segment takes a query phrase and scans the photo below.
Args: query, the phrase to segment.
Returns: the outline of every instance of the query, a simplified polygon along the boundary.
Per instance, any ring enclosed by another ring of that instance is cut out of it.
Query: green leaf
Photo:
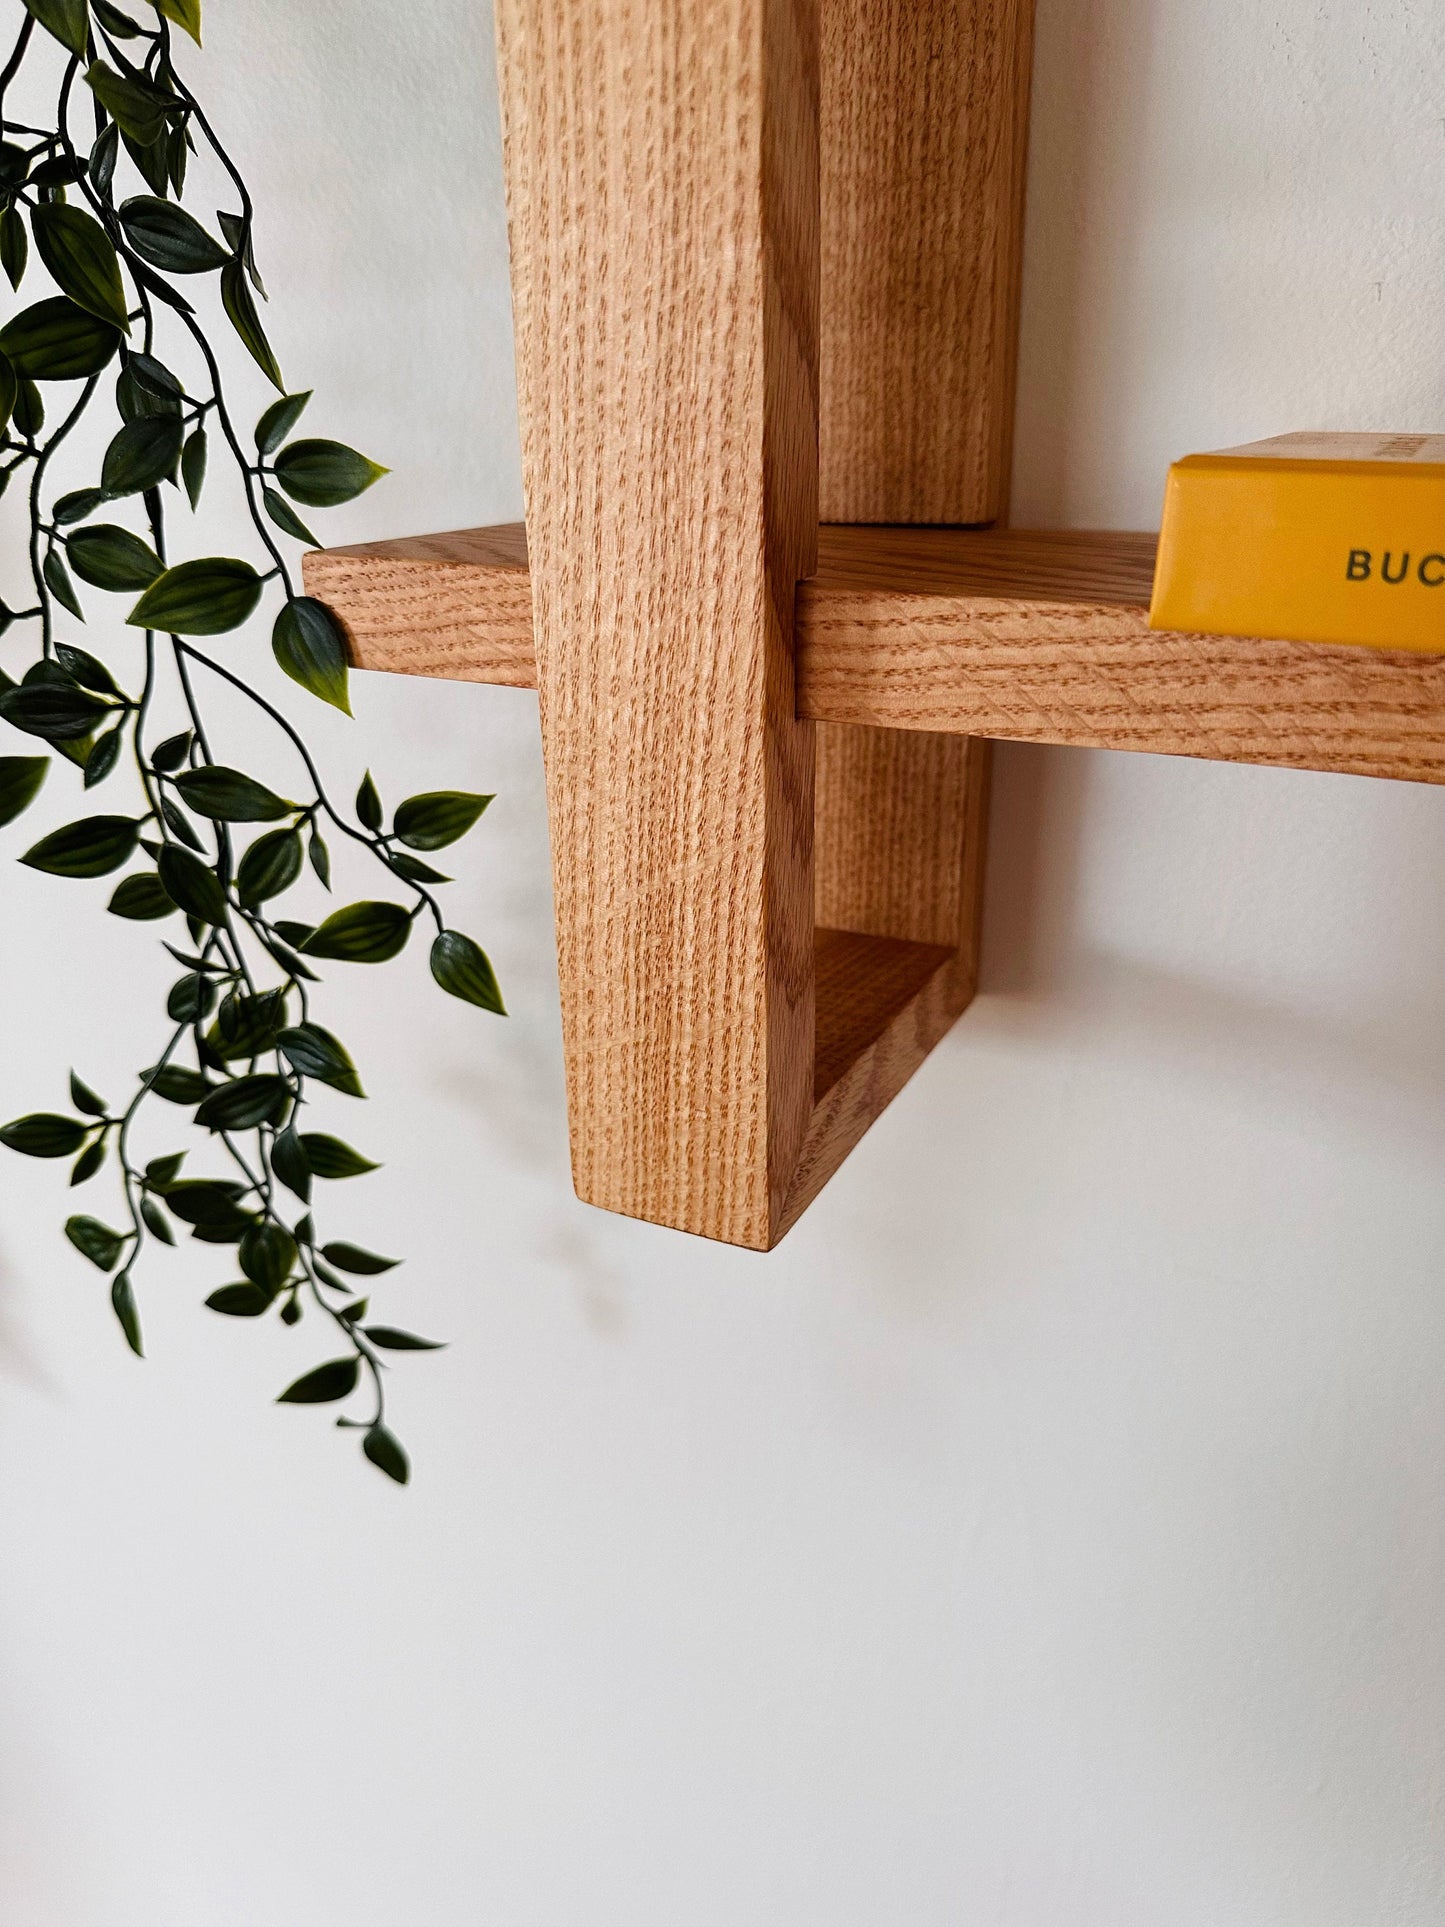
[[[277,1401],[302,1404],[331,1402],[345,1398],[356,1388],[361,1361],[354,1355],[323,1364],[299,1378],[279,1396]]]
[[[143,1195],[139,1201],[140,1216],[147,1229],[162,1243],[173,1247],[176,1241],[174,1232],[165,1214],[153,1198]]]
[[[302,866],[302,848],[300,834],[294,828],[269,832],[259,838],[247,849],[240,863],[237,880],[238,892],[243,905],[251,909],[280,895],[296,881]]]
[[[72,614],[84,622],[84,616],[73,585],[58,551],[53,548],[47,552],[42,567],[42,575],[47,587],[60,603]]]
[[[228,822],[272,821],[285,816],[296,807],[240,771],[219,766],[206,766],[183,773],[176,780],[176,786],[188,807],[201,816]]]
[[[28,378],[21,378],[18,383],[13,415],[14,426],[20,435],[33,441],[39,437],[45,421],[45,408],[39,389],[34,381]]]
[[[165,571],[150,587],[126,618],[130,625],[184,635],[212,635],[235,629],[251,615],[260,599],[264,583],[250,562],[233,558],[212,557],[183,563]]]
[[[166,1065],[154,1074],[150,1087],[156,1094],[167,1101],[182,1105],[196,1105],[205,1097],[211,1087],[200,1073],[180,1066]]]
[[[24,275],[28,260],[28,239],[24,221],[17,208],[12,204],[0,216],[0,263],[13,289],[17,290]]]
[[[181,475],[192,510],[198,506],[206,475],[208,444],[204,427],[198,423],[184,443],[181,460]]]
[[[164,1193],[175,1181],[188,1153],[182,1152],[151,1159],[145,1167],[145,1180],[148,1185]]]
[[[308,857],[314,872],[324,888],[329,891],[331,887],[331,870],[329,850],[319,831],[314,828],[308,846]]]
[[[185,209],[169,201],[153,196],[134,196],[123,203],[118,214],[129,244],[147,263],[165,274],[192,274],[210,272],[223,268],[231,256]]]
[[[67,553],[72,569],[84,581],[100,589],[115,591],[145,589],[163,572],[163,566],[151,547],[132,532],[120,526],[101,523],[75,530],[67,539]]]
[[[285,391],[285,384],[281,371],[260,324],[242,260],[233,258],[221,272],[221,288],[224,307],[238,334],[260,368],[278,390]]]
[[[391,850],[385,853],[384,859],[393,873],[408,881],[423,884],[444,884],[450,882],[452,878],[408,853]]]
[[[332,440],[304,439],[288,445],[276,458],[274,466],[277,479],[287,494],[304,505],[330,508],[353,500],[389,471],[348,447]]]
[[[213,1131],[239,1131],[251,1129],[271,1119],[290,1094],[285,1079],[275,1073],[256,1073],[232,1080],[214,1089],[200,1105],[196,1113],[196,1124]]]
[[[95,741],[84,764],[84,788],[88,791],[98,786],[114,769],[118,763],[123,743],[123,725],[118,725]]]
[[[83,57],[86,51],[88,20],[86,0],[24,0],[27,9],[41,26],[49,32],[72,53]]]
[[[292,1126],[277,1134],[271,1149],[271,1167],[275,1176],[305,1204],[310,1202],[312,1186],[310,1169],[304,1148]]]
[[[300,948],[305,956],[373,964],[389,961],[404,948],[412,927],[412,916],[400,906],[383,901],[363,901],[343,907],[326,918]]]
[[[181,381],[166,365],[142,350],[130,349],[126,356],[124,372],[130,376],[138,389],[155,399],[168,404],[167,413],[180,406],[184,398],[184,390]]]
[[[172,899],[185,912],[212,926],[224,924],[226,916],[226,896],[221,883],[215,872],[193,852],[168,844],[162,851],[157,864],[161,882]]]
[[[259,1285],[276,1291],[287,1281],[297,1260],[297,1245],[291,1234],[282,1226],[272,1221],[250,1228],[241,1240],[239,1251],[239,1262],[247,1278]]]
[[[263,456],[273,453],[290,433],[310,400],[313,390],[284,396],[266,409],[258,420],[255,431],[255,440],[258,452]]]
[[[104,503],[106,499],[104,491],[98,488],[71,491],[57,501],[52,512],[54,521],[60,526],[67,526],[85,519]]]
[[[350,716],[347,654],[341,633],[329,610],[313,597],[291,598],[279,612],[273,634],[273,651],[281,669],[309,691]]]
[[[299,518],[277,491],[268,486],[263,488],[263,504],[271,520],[289,537],[314,547],[319,547],[320,543],[304,522]]]
[[[396,1267],[401,1261],[379,1257],[351,1243],[339,1241],[330,1243],[322,1248],[322,1255],[328,1263],[345,1272],[357,1275],[378,1275]]]
[[[308,1166],[315,1176],[329,1180],[341,1180],[366,1174],[381,1167],[365,1158],[346,1143],[330,1135],[319,1133],[306,1133],[300,1137],[299,1142]]]
[[[147,872],[125,878],[113,894],[107,907],[111,913],[128,920],[141,921],[159,920],[175,914],[177,907],[168,895],[156,874]]]
[[[33,187],[51,190],[70,186],[84,179],[87,171],[86,162],[77,156],[57,154],[37,165],[30,176],[30,183]],[[57,197],[63,205],[64,198],[63,194]]]
[[[29,1114],[0,1128],[0,1142],[10,1149],[25,1155],[40,1158],[58,1158],[72,1155],[80,1149],[87,1135],[87,1127],[73,1119],[58,1114]]]
[[[47,757],[0,757],[0,827],[19,817],[35,799],[44,783],[50,764]]]
[[[408,1458],[400,1443],[387,1427],[377,1422],[369,1427],[362,1442],[362,1448],[367,1459],[398,1484],[405,1485],[409,1482],[410,1470]]]
[[[459,932],[445,930],[432,942],[430,964],[434,980],[448,993],[498,1015],[506,1014],[499,986],[489,959],[473,940]]]
[[[121,1235],[111,1230],[95,1218],[87,1216],[73,1216],[65,1223],[65,1235],[76,1248],[102,1271],[108,1272],[114,1269],[120,1258],[125,1242]]]
[[[97,22],[113,39],[133,39],[139,37],[142,31],[136,22],[118,8],[111,4],[111,0],[91,0],[91,7]]]
[[[221,1314],[236,1317],[255,1317],[264,1314],[275,1301],[276,1293],[252,1282],[232,1284],[218,1289],[204,1300],[207,1307]]]
[[[70,1187],[75,1188],[89,1181],[103,1165],[107,1154],[107,1139],[102,1135],[93,1140],[81,1153],[71,1172]]]
[[[138,1356],[143,1356],[141,1333],[132,1284],[128,1272],[123,1272],[113,1282],[111,1294],[112,1306],[131,1350]]]
[[[152,0],[158,12],[179,25],[190,35],[197,45],[201,45],[201,0]]]
[[[161,414],[150,414],[125,423],[108,446],[102,464],[102,486],[108,497],[117,498],[141,492],[175,475],[180,458],[183,434],[180,418]]]
[[[410,1333],[390,1327],[369,1326],[363,1328],[367,1337],[373,1344],[382,1349],[405,1351],[424,1351],[447,1348],[444,1341],[428,1341]]]
[[[114,246],[99,223],[80,208],[59,201],[42,202],[32,209],[31,224],[36,246],[44,265],[62,292],[79,306],[120,331],[129,333],[127,303]]]
[[[119,816],[98,816],[76,821],[44,837],[19,859],[24,865],[51,875],[74,878],[94,877],[110,873],[127,861],[136,848],[139,826],[133,819]]]
[[[105,1101],[101,1098],[72,1070],[69,1082],[71,1099],[77,1110],[88,1115],[99,1118],[105,1117],[108,1107]]]
[[[68,676],[85,688],[97,694],[119,697],[120,691],[106,666],[90,653],[75,646],[62,643],[56,646],[57,658]]]
[[[359,788],[355,805],[358,819],[367,830],[375,832],[380,830],[383,820],[383,810],[380,798],[371,774],[367,771]]]
[[[212,1035],[208,1039],[223,1059],[251,1058],[273,1049],[286,1020],[286,992],[280,988],[257,994],[230,993],[222,1003]]]
[[[169,1184],[165,1193],[167,1207],[181,1221],[193,1227],[211,1226],[218,1227],[239,1219],[238,1235],[255,1220],[254,1213],[245,1210],[239,1202],[244,1190],[239,1183],[227,1180],[190,1179]]]
[[[215,986],[208,978],[197,974],[189,974],[173,985],[167,1000],[167,1012],[176,1023],[194,1023],[204,1020],[214,1005],[216,994]]]
[[[172,773],[184,765],[188,757],[193,740],[193,731],[185,730],[161,743],[152,753],[151,762],[157,770],[167,773]]]
[[[277,1041],[280,1049],[298,1073],[358,1098],[365,1096],[356,1068],[348,1052],[335,1036],[313,1023],[306,1022],[282,1032]]]
[[[0,695],[0,715],[16,728],[57,745],[77,741],[91,735],[99,721],[110,713],[106,705],[91,694],[68,683],[37,682],[10,689]]]
[[[95,191],[102,196],[108,195],[112,184],[119,146],[119,130],[113,121],[106,125],[92,146],[88,162],[88,169]]]
[[[103,61],[96,60],[87,71],[86,79],[93,92],[131,142],[145,149],[157,142],[165,131],[165,116],[168,110],[182,105],[175,95],[153,84],[140,74],[119,75]]]
[[[21,311],[0,332],[0,350],[9,358],[17,375],[34,380],[67,380],[84,378],[99,372],[114,355],[121,338],[119,330],[62,295],[40,301]]]

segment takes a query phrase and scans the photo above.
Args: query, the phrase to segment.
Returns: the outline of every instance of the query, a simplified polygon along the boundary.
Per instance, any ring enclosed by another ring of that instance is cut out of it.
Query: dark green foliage
[[[382,901],[365,901],[349,905],[331,914],[301,946],[305,955],[316,958],[375,964],[388,961],[403,949],[410,934],[412,915],[398,905]]]
[[[234,558],[211,557],[183,563],[167,570],[153,582],[127,617],[132,625],[188,636],[209,636],[239,627],[253,612],[262,595],[262,579],[250,563]]]
[[[0,1142],[10,1149],[36,1158],[57,1158],[73,1155],[80,1147],[86,1138],[86,1127],[75,1120],[58,1115],[41,1113],[23,1117],[0,1128]]]
[[[493,799],[490,795],[445,791],[421,794],[408,799],[397,808],[395,819],[395,833],[400,841],[415,850],[432,851],[445,847],[458,840],[472,828]]]
[[[360,1360],[354,1355],[329,1362],[310,1371],[297,1380],[280,1395],[277,1402],[290,1403],[314,1403],[333,1402],[349,1396],[358,1382]]]
[[[2,757],[0,761],[0,826],[7,824],[23,813],[35,799],[44,783],[50,760],[44,757]]]
[[[133,819],[119,816],[96,816],[72,823],[44,837],[22,856],[21,863],[46,873],[67,878],[91,878],[109,873],[120,867],[135,851],[139,827]]]
[[[114,892],[107,907],[114,915],[134,921],[160,920],[176,913],[177,907],[154,872],[146,872],[125,879]]]
[[[30,635],[32,648],[0,664],[0,723],[52,747],[86,790],[112,783],[118,809],[72,822],[73,806],[37,828],[22,862],[62,879],[124,875],[107,888],[114,917],[166,925],[162,944],[182,974],[163,991],[166,1020],[140,1051],[150,1065],[115,1107],[72,1072],[69,1113],[34,1112],[0,1127],[0,1146],[66,1163],[72,1187],[106,1174],[122,1214],[119,1229],[87,1213],[66,1220],[69,1242],[109,1278],[112,1310],[132,1351],[142,1350],[135,1286],[142,1260],[180,1235],[234,1253],[234,1269],[204,1301],[224,1317],[328,1320],[346,1354],[303,1375],[282,1401],[326,1404],[368,1385],[375,1403],[340,1424],[360,1431],[367,1459],[398,1484],[409,1479],[407,1456],[384,1421],[384,1358],[436,1344],[370,1317],[354,1280],[385,1274],[395,1261],[318,1232],[308,1209],[314,1187],[368,1175],[377,1165],[324,1126],[331,1093],[364,1096],[352,1055],[313,1015],[319,962],[384,962],[402,950],[418,917],[427,919],[436,978],[455,994],[501,1009],[489,964],[471,940],[447,933],[434,891],[448,880],[420,857],[465,835],[490,799],[447,789],[407,799],[390,822],[370,773],[347,811],[329,791],[300,733],[248,684],[248,638],[208,656],[193,640],[240,630],[274,582],[273,656],[306,693],[349,715],[347,640],[334,617],[300,589],[292,543],[318,542],[292,502],[314,509],[352,500],[386,471],[342,442],[293,438],[310,393],[288,393],[261,322],[251,209],[184,208],[190,154],[205,156],[197,180],[238,179],[174,61],[181,31],[200,39],[200,0],[149,0],[137,18],[110,0],[24,0],[35,21],[74,55],[68,75],[50,47],[48,74],[64,74],[51,133],[7,121],[0,130],[0,269],[23,302],[0,330],[0,488],[16,517],[10,553],[32,563],[23,608],[0,607],[0,636]],[[172,524],[200,500],[212,451],[236,458],[255,541],[249,558],[193,554]],[[280,395],[255,421],[255,460],[233,443],[240,414],[212,342],[211,274],[230,325]],[[240,699],[281,728],[293,801],[244,767],[231,702]],[[404,901],[359,900],[324,914],[335,849],[376,865]],[[48,775],[46,755],[0,755],[0,829],[33,806]],[[104,958],[82,954],[122,1034],[146,1035],[143,1017],[112,991]],[[167,1120],[205,1155],[186,1177],[184,1147],[135,1161],[157,1119]],[[45,38],[27,27],[9,61],[16,74]],[[292,918],[275,916],[276,900],[299,885],[310,893]],[[207,714],[217,678],[232,684],[225,709]],[[122,626],[124,653],[111,656],[105,625]],[[88,617],[87,650],[72,638]]]
[[[315,599],[303,596],[290,599],[278,615],[273,634],[273,653],[283,670],[304,688],[349,715],[348,668],[345,645],[330,612]]]
[[[444,931],[434,939],[430,955],[431,973],[441,988],[453,995],[495,1014],[505,1015],[499,986],[488,957],[472,939],[458,932]]]
[[[410,1475],[409,1461],[405,1450],[387,1427],[378,1422],[367,1429],[363,1441],[363,1451],[368,1459],[397,1483],[403,1485],[408,1483]]]
[[[65,1233],[71,1243],[99,1269],[108,1272],[115,1268],[124,1249],[125,1239],[91,1216],[72,1216],[65,1225]]]
[[[128,530],[112,524],[94,524],[74,531],[67,539],[67,552],[72,570],[88,583],[105,590],[120,591],[147,588],[162,571],[162,565],[150,546]]]
[[[344,504],[361,494],[389,471],[348,447],[330,440],[308,439],[293,442],[275,457],[275,474],[285,492],[295,500],[312,507],[330,507]]]
[[[121,339],[119,329],[61,295],[41,301],[21,311],[0,332],[0,351],[7,357],[17,375],[34,380],[75,380],[98,373],[114,355]]]
[[[228,252],[208,234],[198,221],[175,203],[152,196],[135,196],[123,203],[118,214],[129,243],[147,264],[164,273],[197,274],[222,268],[230,258]]]
[[[258,822],[273,821],[290,813],[295,807],[258,782],[239,771],[218,766],[206,766],[178,776],[176,785],[188,807],[197,813],[216,820],[231,822]]]
[[[119,330],[128,332],[127,304],[115,249],[99,223],[79,208],[63,202],[42,202],[32,210],[31,225],[38,254],[57,285],[79,306]]]

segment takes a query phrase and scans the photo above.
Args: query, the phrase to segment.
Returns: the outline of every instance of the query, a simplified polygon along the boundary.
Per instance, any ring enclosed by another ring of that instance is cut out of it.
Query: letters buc
[[[1415,573],[1420,585],[1431,589],[1445,588],[1445,553],[1430,553],[1422,559]],[[1396,570],[1394,552],[1386,552],[1382,559],[1379,580],[1390,586],[1398,586],[1409,580],[1412,559],[1408,551],[1402,556]],[[1364,582],[1374,579],[1374,555],[1370,549],[1355,549],[1350,552],[1346,575],[1349,582]]]

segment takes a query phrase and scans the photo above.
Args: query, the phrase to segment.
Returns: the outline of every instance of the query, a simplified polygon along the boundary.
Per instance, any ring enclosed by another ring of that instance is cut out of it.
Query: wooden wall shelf
[[[359,666],[537,688],[546,771],[573,1170],[579,1196],[612,1210],[758,1249],[773,1246],[971,1000],[976,982],[991,738],[1016,738],[1445,781],[1445,662],[1147,631],[1153,537],[1011,532],[1008,517],[1032,39],[1032,0],[496,0],[527,525],[364,546],[309,556],[307,583],[344,621]]]
[[[1134,751],[1445,784],[1445,657],[1149,631],[1147,618],[1156,542],[1151,534],[821,527],[817,574],[799,584],[796,615],[797,713],[814,721]],[[519,524],[315,552],[306,559],[307,586],[338,613],[358,667],[535,689],[537,676],[524,528]]]

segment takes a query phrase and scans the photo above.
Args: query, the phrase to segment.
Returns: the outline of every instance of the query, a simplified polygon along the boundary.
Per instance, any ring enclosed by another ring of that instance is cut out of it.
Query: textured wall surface
[[[409,1255],[387,1307],[453,1346],[396,1374],[397,1419],[419,1463],[411,1491],[390,1488],[317,1416],[268,1402],[317,1352],[313,1333],[237,1328],[198,1308],[220,1265],[168,1260],[146,1288],[149,1362],[124,1353],[97,1278],[56,1235],[68,1199],[55,1169],[7,1159],[0,1182],[0,1916],[23,1927],[1374,1927],[1439,1927],[1445,1891],[1445,794],[1334,779],[1013,748],[1000,753],[982,999],[774,1258],[750,1258],[588,1212],[569,1190],[541,778],[533,699],[521,693],[366,682],[354,727],[318,717],[329,758],[351,780],[371,761],[392,799],[441,777],[500,792],[464,863],[458,919],[490,945],[515,1015],[503,1026],[428,992],[421,955],[378,974],[336,968],[330,1009],[364,1061],[371,1114],[329,1114],[388,1168],[349,1194],[355,1235]],[[1298,427],[1445,428],[1445,25],[1420,0],[1041,0],[1016,514],[1041,525],[1152,526],[1171,455]],[[293,384],[319,386],[313,421],[387,461],[395,477],[325,524],[335,540],[511,517],[520,506],[494,78],[486,10],[469,0],[210,0],[206,84],[258,191],[273,332]],[[70,1056],[102,1089],[140,1061],[163,981],[149,934],[99,918],[101,894],[4,867],[0,1113],[58,1103]]]

